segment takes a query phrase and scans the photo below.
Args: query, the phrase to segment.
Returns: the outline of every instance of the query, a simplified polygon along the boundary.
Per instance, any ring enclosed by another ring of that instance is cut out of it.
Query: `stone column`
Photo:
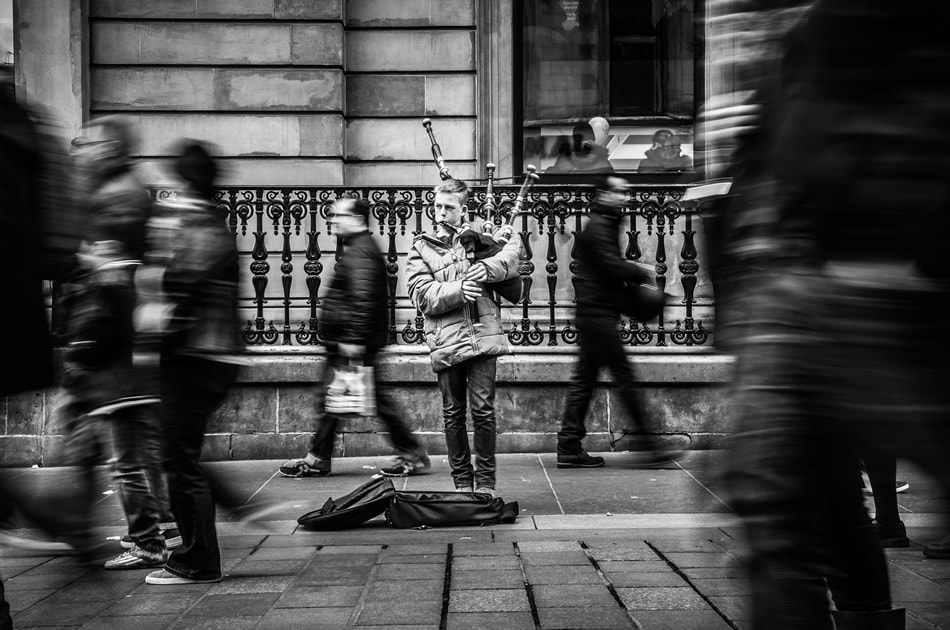
[[[64,128],[63,132],[68,138],[77,134],[88,115],[88,68],[89,62],[88,29],[88,0],[66,0],[54,2],[37,2],[30,0],[14,0],[14,9],[16,88],[19,99],[35,111]]]

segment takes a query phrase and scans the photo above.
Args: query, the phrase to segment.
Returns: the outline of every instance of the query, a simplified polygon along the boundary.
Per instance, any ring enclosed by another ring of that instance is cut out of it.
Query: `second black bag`
[[[390,478],[380,477],[372,479],[348,494],[337,499],[329,498],[321,508],[307,513],[298,518],[298,523],[306,529],[317,530],[336,530],[357,527],[384,512],[395,492]]]
[[[506,503],[500,498],[472,492],[462,493],[451,491],[396,491],[391,498],[386,511],[386,518],[390,526],[398,528],[411,528],[423,526],[437,527],[448,526],[483,525],[515,522],[519,509],[518,502]]]

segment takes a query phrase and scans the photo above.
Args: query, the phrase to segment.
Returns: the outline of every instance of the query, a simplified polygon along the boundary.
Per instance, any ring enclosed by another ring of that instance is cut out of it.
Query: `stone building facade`
[[[453,177],[482,178],[489,162],[501,177],[518,175],[525,157],[520,135],[520,3],[504,0],[68,0],[52,3],[14,0],[17,32],[16,69],[18,96],[75,134],[91,116],[118,112],[134,117],[141,136],[140,172],[156,191],[175,185],[168,168],[177,138],[188,137],[211,141],[220,156],[232,202],[248,190],[270,240],[271,271],[256,279],[270,281],[255,297],[250,271],[246,290],[249,327],[256,307],[270,319],[279,318],[281,275],[296,293],[283,295],[306,320],[304,271],[306,215],[293,231],[286,206],[293,190],[305,190],[311,216],[319,220],[319,192],[426,188],[439,181],[421,119],[431,118]],[[205,453],[209,459],[279,458],[301,453],[313,427],[313,383],[323,362],[318,344],[252,344],[240,382],[212,423]],[[649,392],[648,403],[670,438],[700,448],[718,444],[728,432],[728,405],[721,386],[729,377],[731,360],[711,352],[710,344],[638,344],[633,339],[630,352]],[[574,353],[570,343],[521,345],[499,362],[499,451],[552,451]],[[661,218],[630,227],[644,238],[647,258],[669,250],[670,302],[668,324],[686,315],[713,329],[712,290],[700,256],[686,254],[679,208],[675,222]],[[62,436],[56,420],[58,393],[50,390],[7,399],[1,408],[0,465],[61,462]],[[537,251],[531,309],[545,310],[550,287],[552,328],[570,320],[569,211],[551,210],[525,231]],[[387,355],[383,377],[391,383],[432,452],[443,452],[439,399],[425,350],[418,344],[400,343]],[[597,393],[592,411],[590,451],[628,448],[621,409],[607,387]],[[697,37],[707,48],[695,56],[699,93],[729,92],[729,67],[702,61],[720,57],[729,39]],[[338,444],[342,455],[385,454],[389,448],[373,422],[350,422]],[[412,221],[391,208],[377,217],[381,248],[396,242],[392,262],[398,269],[411,235]],[[393,309],[400,326],[413,315],[399,279]],[[250,262],[255,244],[233,220],[242,255]],[[284,199],[283,214],[267,215],[267,190]],[[294,272],[280,272],[281,229],[287,234],[284,247]],[[685,226],[702,249],[701,219]],[[521,309],[505,307],[509,323],[517,328]],[[549,242],[561,258],[544,257]],[[412,203],[424,222],[421,197]],[[253,231],[254,208],[244,218]],[[333,249],[330,239],[322,244],[326,255]]]

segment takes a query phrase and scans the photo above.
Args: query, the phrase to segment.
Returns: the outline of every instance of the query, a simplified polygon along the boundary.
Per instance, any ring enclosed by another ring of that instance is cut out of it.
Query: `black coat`
[[[37,150],[37,136],[35,128],[27,113],[6,93],[0,90],[0,265],[5,275],[5,285],[0,303],[0,330],[4,330],[4,352],[5,376],[0,381],[0,396],[48,386],[53,384],[52,342],[48,326],[42,285],[41,224],[37,195],[41,158]]]
[[[575,297],[579,316],[602,316],[616,321],[620,313],[620,298],[624,293],[623,288],[626,281],[641,283],[650,281],[649,274],[639,266],[622,258],[618,238],[620,217],[595,203],[591,208],[590,219],[586,227],[576,238],[575,254],[578,265],[575,281]]]
[[[381,251],[368,231],[345,236],[341,257],[322,303],[320,330],[322,338],[328,342],[364,345],[368,352],[373,352],[388,344],[388,289],[386,269]]]

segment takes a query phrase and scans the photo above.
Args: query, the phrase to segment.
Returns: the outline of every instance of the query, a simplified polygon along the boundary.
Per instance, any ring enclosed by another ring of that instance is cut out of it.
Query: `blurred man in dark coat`
[[[321,477],[331,474],[331,462],[339,416],[325,411],[325,398],[336,367],[352,360],[375,368],[379,351],[388,343],[388,294],[386,270],[382,254],[368,229],[369,204],[365,199],[343,198],[334,202],[331,221],[343,242],[342,255],[321,307],[321,333],[327,351],[322,383],[318,387],[320,415],[317,421],[317,429],[304,458],[287,461],[280,468],[280,473],[287,477]],[[429,472],[430,461],[425,450],[405,422],[404,412],[381,386],[376,368],[373,372],[377,413],[386,426],[391,440],[398,453],[394,463],[381,469],[382,474],[388,476],[407,476]]]
[[[627,182],[619,177],[607,176],[591,205],[589,222],[577,238],[575,251],[578,267],[575,281],[576,317],[579,339],[579,352],[573,377],[568,387],[567,401],[558,434],[557,449],[557,467],[562,468],[591,468],[604,466],[605,458],[590,455],[580,444],[586,435],[585,421],[600,369],[604,367],[610,370],[620,394],[626,411],[641,430],[651,452],[650,463],[657,463],[670,459],[670,454],[662,452],[654,437],[655,429],[647,414],[618,329],[622,299],[626,283],[637,285],[651,281],[648,271],[638,264],[622,259],[618,242],[621,214]]]

